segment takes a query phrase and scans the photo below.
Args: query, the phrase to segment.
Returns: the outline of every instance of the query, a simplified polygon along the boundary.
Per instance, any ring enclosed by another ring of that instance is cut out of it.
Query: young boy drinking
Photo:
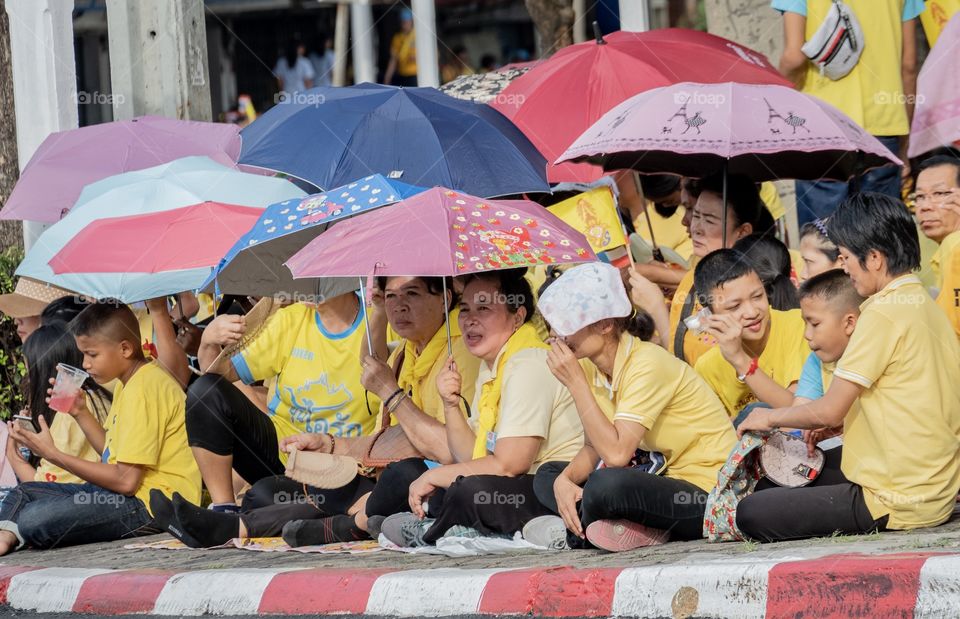
[[[794,394],[788,389],[799,380],[802,368],[810,351],[804,339],[803,319],[799,310],[779,311],[771,309],[763,282],[747,258],[735,250],[721,249],[706,256],[696,267],[694,281],[700,303],[711,311],[713,315],[702,317],[700,327],[716,339],[719,344],[701,356],[694,367],[719,396],[730,416],[735,417],[748,405],[759,402],[775,406],[789,406]]]
[[[58,451],[42,418],[39,433],[29,433],[10,423],[13,438],[30,449],[33,453],[83,479],[87,483],[73,484],[26,482],[11,490],[0,503],[0,556],[27,545],[39,549],[110,540],[158,532],[150,526],[152,518],[148,508],[150,489],[158,489],[168,495],[178,492],[193,501],[200,501],[200,474],[187,443],[185,427],[185,395],[177,381],[155,363],[148,363],[143,356],[137,319],[129,308],[113,301],[88,306],[74,320],[70,328],[83,355],[83,368],[100,385],[118,379],[106,429],[82,406],[70,411],[95,450],[101,453],[101,462],[92,462]]]
[[[739,426],[739,433],[785,427],[808,429],[843,426],[844,434],[839,475],[822,476],[804,488],[772,488],[751,494],[738,504],[737,526],[752,539],[771,541],[889,529],[902,530],[939,525],[951,517],[960,483],[960,351],[949,321],[912,272],[920,267],[919,238],[912,218],[900,201],[875,193],[860,193],[846,200],[832,216],[829,234],[838,247],[845,269],[858,293],[869,299],[861,306],[862,313],[847,347],[840,358],[830,385],[823,397],[805,404],[772,410],[756,410]],[[850,407],[859,397],[859,409]]]

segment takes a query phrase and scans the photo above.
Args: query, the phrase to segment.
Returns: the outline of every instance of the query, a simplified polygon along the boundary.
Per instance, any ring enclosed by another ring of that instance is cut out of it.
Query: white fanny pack
[[[849,74],[861,57],[865,44],[862,28],[853,11],[840,0],[834,0],[826,17],[810,40],[803,45],[801,50],[819,69],[821,74],[832,80],[838,80]]]

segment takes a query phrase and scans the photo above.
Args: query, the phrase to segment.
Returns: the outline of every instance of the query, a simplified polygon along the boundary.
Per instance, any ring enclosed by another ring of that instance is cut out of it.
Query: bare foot
[[[18,544],[18,539],[12,532],[4,530],[5,531],[0,531],[0,557],[8,554],[14,550]]]

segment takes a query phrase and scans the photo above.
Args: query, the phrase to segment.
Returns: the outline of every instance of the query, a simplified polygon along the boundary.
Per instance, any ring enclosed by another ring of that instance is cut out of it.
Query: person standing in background
[[[397,86],[410,87],[417,87],[417,69],[415,35],[412,10],[404,8],[400,11],[401,30],[393,36],[390,47],[391,55],[389,63],[384,76],[384,83]]]

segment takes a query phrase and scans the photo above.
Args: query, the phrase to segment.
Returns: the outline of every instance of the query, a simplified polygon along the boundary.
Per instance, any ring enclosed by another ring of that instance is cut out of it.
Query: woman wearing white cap
[[[564,527],[572,533],[566,536],[570,545],[584,547],[584,541],[614,552],[676,539],[701,538],[706,497],[716,482],[717,474],[737,440],[722,403],[692,368],[649,340],[651,333],[648,316],[634,313],[617,269],[604,263],[590,263],[568,270],[543,293],[537,307],[554,334],[547,362],[552,373],[572,394],[585,432],[585,445],[569,465],[555,463],[542,467],[535,487],[542,503],[564,520],[551,515],[528,523],[523,533],[536,543],[563,547]],[[605,397],[614,403],[612,417],[599,405]],[[578,359],[588,359],[587,372]]]

